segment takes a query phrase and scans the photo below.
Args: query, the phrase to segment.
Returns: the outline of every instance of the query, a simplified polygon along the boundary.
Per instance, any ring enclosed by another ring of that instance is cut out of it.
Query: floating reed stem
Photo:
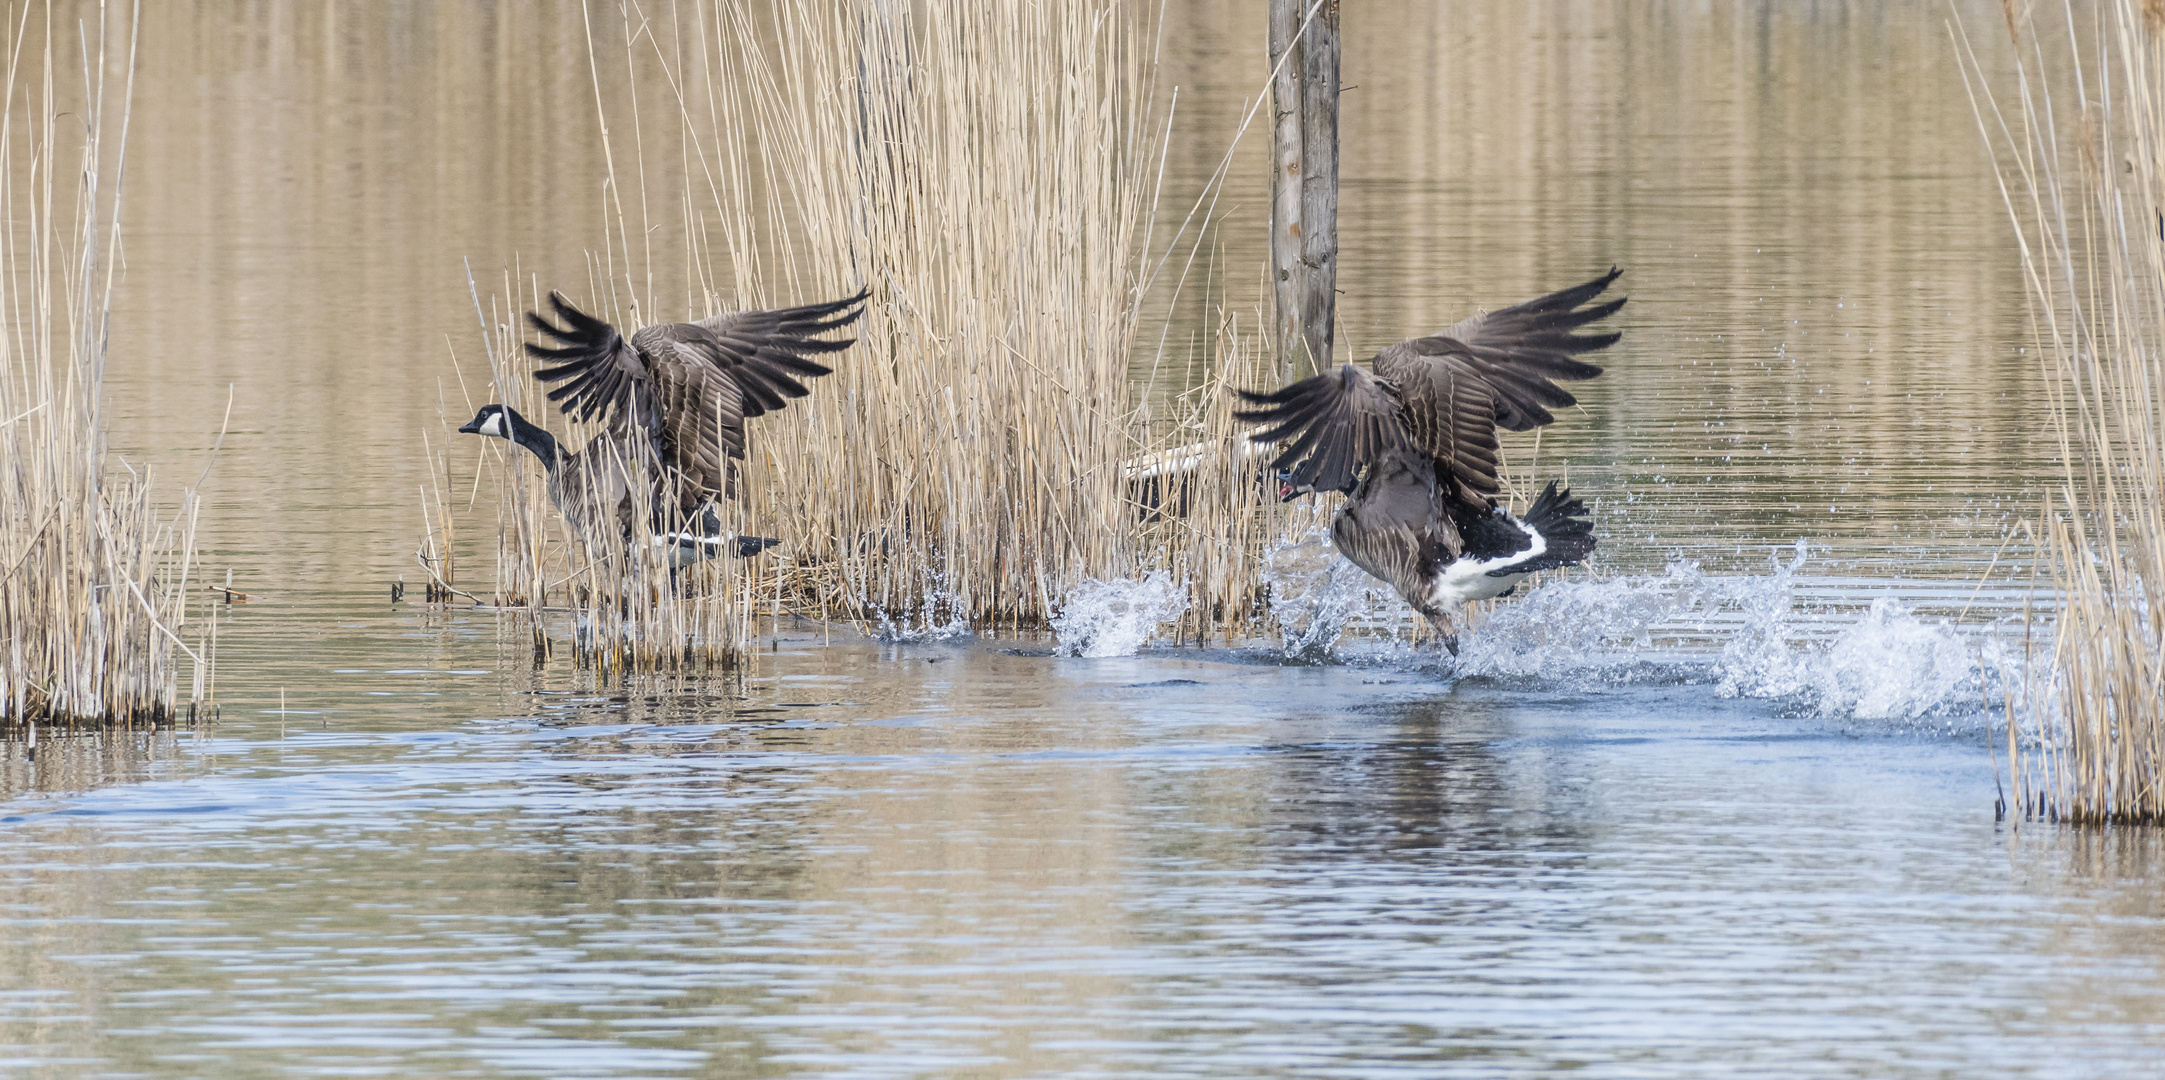
[[[0,724],[162,721],[176,716],[182,661],[192,665],[190,706],[200,702],[210,679],[208,641],[184,624],[198,507],[194,491],[185,491],[177,509],[157,505],[150,472],[107,453],[100,402],[120,215],[120,175],[134,62],[133,17],[101,10],[102,24],[50,26],[48,10],[30,4],[5,27],[6,91],[0,131],[0,359]],[[71,70],[70,62],[88,62],[91,71]]]
[[[1992,95],[1971,43],[1958,29],[1958,51],[1975,92],[1981,129],[1993,147],[2031,293],[2035,348],[2050,377],[2054,440],[2067,470],[2058,489],[2044,498],[2038,547],[2059,601],[2050,639],[2026,634],[2026,686],[2010,699],[2007,750],[2013,764],[2015,809],[2027,818],[2086,824],[2165,822],[2165,14],[2156,0],[2108,0],[2094,8],[2065,1],[2046,18],[2031,22],[2027,5],[2007,5],[2017,61],[2011,102]],[[2032,738],[2018,738],[2012,727],[2025,715],[2038,726]]]

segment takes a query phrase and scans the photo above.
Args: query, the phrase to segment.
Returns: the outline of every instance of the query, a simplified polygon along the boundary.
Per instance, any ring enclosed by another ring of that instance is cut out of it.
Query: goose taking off
[[[682,566],[730,549],[742,557],[756,554],[777,541],[727,534],[713,502],[735,495],[735,461],[745,458],[745,421],[775,411],[809,392],[800,380],[832,371],[809,357],[845,350],[855,339],[820,337],[859,318],[867,291],[839,300],[778,310],[728,313],[693,322],[647,326],[626,339],[611,325],[581,311],[556,292],[549,299],[560,325],[530,311],[531,324],[558,345],[526,344],[529,355],[552,364],[534,372],[543,383],[562,383],[547,394],[565,414],[582,421],[602,417],[607,426],[576,452],[564,451],[552,435],[503,404],[487,404],[459,431],[508,439],[534,452],[548,472],[548,495],[583,541],[595,543],[604,524],[631,537],[638,505],[648,505],[655,541],[669,547],[671,565]]]
[[[1576,287],[1461,321],[1443,332],[1390,345],[1373,358],[1373,373],[1351,364],[1268,393],[1239,392],[1253,406],[1235,417],[1264,428],[1249,437],[1255,442],[1287,444],[1275,460],[1284,499],[1320,489],[1349,494],[1331,525],[1334,544],[1347,558],[1394,589],[1442,633],[1447,649],[1458,652],[1452,610],[1470,601],[1502,596],[1532,572],[1576,564],[1592,552],[1596,542],[1584,504],[1551,482],[1522,519],[1498,505],[1498,428],[1521,432],[1552,422],[1550,409],[1577,404],[1556,382],[1590,380],[1603,370],[1573,357],[1615,344],[1621,334],[1571,332],[1621,309],[1624,299],[1586,306],[1621,274],[1615,270]]]

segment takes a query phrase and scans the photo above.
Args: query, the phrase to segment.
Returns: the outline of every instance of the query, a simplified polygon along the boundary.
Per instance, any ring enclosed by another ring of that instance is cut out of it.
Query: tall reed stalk
[[[906,612],[940,604],[980,625],[1041,623],[1070,586],[1086,578],[1131,575],[1145,555],[1120,466],[1149,448],[1128,370],[1156,172],[1151,24],[1118,0],[947,0],[832,4],[805,0],[777,5],[771,23],[757,23],[739,6],[717,12],[711,29],[717,63],[701,67],[682,112],[718,206],[709,303],[763,304],[777,289],[801,296],[834,295],[868,283],[874,299],[857,331],[862,344],[804,401],[762,431],[748,478],[755,518],[777,524],[800,558],[829,566],[818,603],[829,610]]]
[[[0,120],[0,317],[0,722],[156,721],[176,715],[183,658],[191,663],[191,705],[202,701],[208,671],[201,640],[188,645],[184,608],[199,505],[192,490],[184,493],[176,510],[162,510],[154,499],[151,473],[107,453],[101,398],[120,218],[120,182],[134,60],[133,19],[109,13],[103,26],[50,25],[48,9],[34,4],[13,12],[7,31],[5,110]]]
[[[2007,749],[2014,767],[2017,809],[2027,817],[2076,823],[2155,823],[2165,820],[2165,4],[2155,0],[2109,0],[2094,7],[2063,0],[2032,22],[2029,4],[2008,4],[2008,28],[2017,49],[2011,101],[1994,96],[1969,38],[1958,36],[1958,51],[1976,95],[1981,127],[1996,156],[2030,291],[2037,353],[2048,371],[2054,427],[2048,434],[2067,469],[2061,485],[2045,499],[2037,539],[2059,602],[2048,644],[2038,640],[2019,699],[2010,701]],[[2017,738],[2016,718],[2027,715],[2040,725],[2035,739]]]

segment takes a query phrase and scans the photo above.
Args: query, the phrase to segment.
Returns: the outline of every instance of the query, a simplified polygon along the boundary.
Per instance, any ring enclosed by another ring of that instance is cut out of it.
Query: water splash
[[[1723,695],[1800,700],[1818,714],[1866,719],[1915,719],[1980,706],[1990,670],[1978,650],[1948,623],[1923,620],[1888,597],[1874,598],[1864,618],[1823,645],[1797,647],[1777,637],[1762,641],[1734,640],[1723,655],[1719,693]]]
[[[892,644],[951,641],[970,637],[972,633],[967,604],[941,580],[935,579],[913,608],[897,613],[867,601],[866,607],[872,616],[874,637],[883,643]]]
[[[1501,606],[1467,638],[1458,669],[1460,675],[1610,681],[1715,682],[1719,695],[1775,700],[1804,713],[1834,718],[1912,722],[1981,715],[1999,699],[2011,662],[1995,635],[1919,615],[1887,594],[1854,597],[1864,611],[1807,610],[1798,602],[1799,575],[1809,556],[1801,541],[1787,561],[1777,560],[1770,575],[1708,576],[1695,563],[1675,562],[1663,574],[1545,585],[1517,602]]]
[[[1674,562],[1660,575],[1627,576],[1607,580],[1550,582],[1496,608],[1463,637],[1458,669],[1461,674],[1498,677],[1599,676],[1601,680],[1705,681],[1712,669],[1707,643],[1724,639],[1736,626],[1739,611],[1771,602],[1767,594],[1780,593],[1786,605],[1785,579],[1708,576],[1693,562]]]
[[[1153,571],[1140,581],[1088,579],[1069,593],[1052,623],[1061,656],[1112,657],[1133,655],[1155,632],[1160,624],[1178,619],[1188,608],[1189,598],[1185,583],[1176,583],[1166,571]]]
[[[1268,588],[1269,612],[1280,627],[1283,652],[1290,659],[1313,662],[1328,658],[1349,623],[1375,606],[1374,580],[1339,554],[1327,531],[1318,529],[1299,539],[1278,544],[1266,552],[1262,577]]]

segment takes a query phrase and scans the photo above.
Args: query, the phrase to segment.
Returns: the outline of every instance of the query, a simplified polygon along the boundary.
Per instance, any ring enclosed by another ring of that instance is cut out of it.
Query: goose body
[[[1351,561],[1392,588],[1441,632],[1448,649],[1458,650],[1453,613],[1467,602],[1504,595],[1532,572],[1580,563],[1596,545],[1584,504],[1551,482],[1521,518],[1498,504],[1499,429],[1524,431],[1553,422],[1552,409],[1577,403],[1556,381],[1590,380],[1603,369],[1574,357],[1610,346],[1620,334],[1572,332],[1621,308],[1623,299],[1588,306],[1620,273],[1614,269],[1591,282],[1493,312],[1475,315],[1440,333],[1393,344],[1374,357],[1372,372],[1350,364],[1270,393],[1240,393],[1251,407],[1235,415],[1262,428],[1251,440],[1286,445],[1275,461],[1283,498],[1326,489],[1348,494],[1332,523],[1333,544]]]
[[[553,363],[534,373],[543,383],[561,383],[547,395],[575,420],[603,419],[605,427],[577,451],[566,451],[552,434],[501,403],[484,406],[460,432],[508,439],[539,457],[546,471],[548,496],[583,542],[594,545],[609,529],[629,539],[644,507],[654,542],[666,548],[670,565],[681,566],[726,552],[749,557],[777,543],[768,538],[738,536],[725,530],[715,501],[735,496],[736,462],[746,455],[745,421],[781,408],[809,392],[800,380],[832,371],[809,357],[846,349],[854,340],[820,336],[856,320],[866,293],[841,300],[772,311],[734,312],[695,322],[648,326],[626,339],[614,327],[577,309],[557,293],[549,298],[557,323],[531,312],[528,319],[556,345],[527,344],[529,355]]]

